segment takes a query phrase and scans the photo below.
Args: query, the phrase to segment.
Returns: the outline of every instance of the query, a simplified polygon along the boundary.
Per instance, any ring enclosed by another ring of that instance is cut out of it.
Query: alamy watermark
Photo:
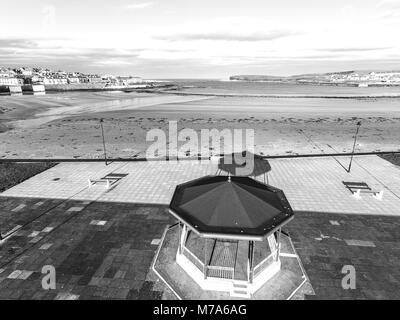
[[[56,271],[54,266],[52,265],[46,265],[44,266],[43,266],[41,271],[44,275],[41,282],[43,290],[55,290],[56,288]]]
[[[342,279],[341,284],[343,289],[346,290],[352,289],[352,290],[356,289],[356,271],[354,266],[352,265],[344,265],[341,271],[342,274],[346,274],[345,275]]]
[[[230,129],[226,128],[219,130],[215,128],[195,130],[190,128],[184,128],[178,132],[178,121],[169,121],[168,133],[161,129],[153,129],[147,132],[146,137],[146,142],[152,142],[146,151],[146,159],[167,159],[171,162],[181,159],[188,158],[197,159],[205,164],[213,157],[224,155],[224,163],[227,164],[243,164],[237,171],[237,175],[250,175],[254,168],[254,129]]]

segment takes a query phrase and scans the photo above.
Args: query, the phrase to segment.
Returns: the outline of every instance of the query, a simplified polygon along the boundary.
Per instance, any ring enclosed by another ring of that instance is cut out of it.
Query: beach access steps
[[[117,184],[121,179],[128,175],[129,174],[115,173],[111,173],[99,179],[88,179],[88,184],[89,188],[97,184],[104,184],[106,188],[107,189],[108,189],[112,186]]]
[[[355,199],[361,199],[361,193],[372,193],[374,198],[378,200],[382,200],[383,198],[384,190],[379,191],[375,191],[370,188],[367,183],[363,182],[354,182],[342,181],[342,183],[347,187],[345,188],[349,189]]]
[[[231,291],[230,292],[230,296],[233,297],[250,299],[251,297],[251,293],[249,292],[248,283],[245,281],[237,281],[237,280],[233,282]]]
[[[237,253],[236,254],[234,273],[234,280],[232,284],[232,288],[230,292],[230,297],[244,298],[248,299],[252,297],[249,291],[248,284],[248,264],[249,246],[247,241],[238,241]]]
[[[248,264],[249,246],[247,241],[238,241],[237,251],[236,255],[234,271],[234,278],[235,280],[244,281],[248,281]]]

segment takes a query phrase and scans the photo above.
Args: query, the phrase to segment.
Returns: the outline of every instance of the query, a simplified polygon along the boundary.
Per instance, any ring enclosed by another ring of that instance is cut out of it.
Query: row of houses
[[[0,75],[0,86],[16,86],[24,84],[24,83],[23,79],[14,78],[6,77],[1,76],[1,73]]]
[[[342,73],[330,74],[328,80],[335,83],[347,82],[364,83],[379,83],[396,84],[400,84],[400,72],[377,72],[361,73],[353,72],[351,73]]]
[[[13,86],[17,85],[30,84],[58,85],[75,84],[83,83],[90,84],[102,83],[110,85],[121,85],[128,86],[144,82],[140,77],[128,76],[101,75],[93,74],[86,74],[78,72],[53,71],[49,69],[35,68],[23,68],[13,69],[0,67],[0,85]]]

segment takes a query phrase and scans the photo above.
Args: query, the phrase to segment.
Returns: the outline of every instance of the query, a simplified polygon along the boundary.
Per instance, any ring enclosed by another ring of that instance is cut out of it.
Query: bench
[[[113,173],[111,173],[105,176],[100,179],[95,180],[93,179],[88,179],[89,188],[94,185],[100,183],[105,183],[105,185],[107,189],[118,182],[123,178],[129,174]]]
[[[361,197],[361,193],[372,193],[374,198],[378,200],[382,200],[384,191],[382,190],[378,192],[373,190],[369,187],[367,183],[363,182],[354,182],[342,181],[342,182],[350,191],[355,198],[360,199]]]

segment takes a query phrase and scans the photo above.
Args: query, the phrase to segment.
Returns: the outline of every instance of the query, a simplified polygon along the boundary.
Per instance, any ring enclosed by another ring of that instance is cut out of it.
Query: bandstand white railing
[[[260,274],[263,271],[276,259],[277,251],[277,250],[273,252],[258,264],[254,267],[253,274],[253,278],[254,278]]]
[[[183,245],[182,251],[183,255],[193,264],[198,268],[198,269],[203,270],[204,266],[204,263],[197,257],[188,249],[184,246]]]
[[[234,278],[234,268],[232,267],[214,266],[207,265],[206,268],[205,272],[206,272],[207,277],[212,277],[233,280]],[[204,263],[187,248],[188,247],[183,246],[182,251],[185,257],[201,271],[203,271],[204,269]]]
[[[207,266],[207,276],[212,277],[227,279],[232,280],[234,279],[234,268],[232,267],[212,266]]]
[[[181,254],[186,257],[189,262],[196,267],[199,271],[203,273],[205,280],[207,277],[214,278],[230,280],[235,280],[235,268],[231,266],[225,266],[209,265],[203,261],[191,251],[186,247],[185,243],[187,239],[185,229],[184,227],[184,235],[180,238],[181,248]],[[268,243],[271,253],[259,263],[251,268],[251,264],[250,260],[254,259],[254,257],[247,260],[247,278],[250,283],[253,283],[254,279],[261,275],[263,271],[267,270],[276,261],[279,254],[279,248],[280,250],[279,241],[277,243],[273,235],[268,238]]]

